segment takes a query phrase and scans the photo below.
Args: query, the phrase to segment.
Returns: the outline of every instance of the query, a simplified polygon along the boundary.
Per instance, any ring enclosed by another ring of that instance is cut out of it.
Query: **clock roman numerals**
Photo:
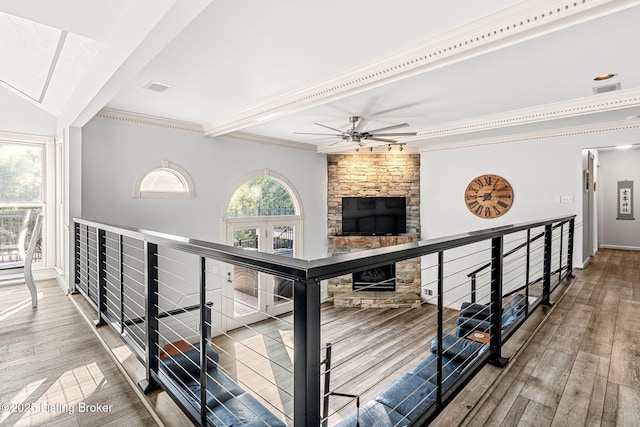
[[[467,186],[465,192],[465,203],[469,211],[478,217],[487,219],[500,217],[506,213],[510,208],[513,202],[513,190],[510,184],[503,178],[499,176],[491,174],[486,174],[477,177],[470,181]]]

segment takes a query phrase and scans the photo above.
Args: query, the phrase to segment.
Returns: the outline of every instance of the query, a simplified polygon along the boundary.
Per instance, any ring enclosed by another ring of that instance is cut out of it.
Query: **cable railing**
[[[501,347],[540,304],[551,304],[551,293],[572,271],[574,215],[312,260],[279,255],[75,218],[76,244],[75,286],[97,310],[96,325],[111,325],[146,368],[139,385],[146,392],[161,386],[179,405],[195,425],[349,426],[420,425],[433,419],[486,363],[506,364]],[[395,264],[396,289],[383,292],[369,286],[356,286],[340,294],[331,284],[333,280],[347,281],[353,274]],[[322,283],[328,283],[329,300],[321,304],[320,291]]]

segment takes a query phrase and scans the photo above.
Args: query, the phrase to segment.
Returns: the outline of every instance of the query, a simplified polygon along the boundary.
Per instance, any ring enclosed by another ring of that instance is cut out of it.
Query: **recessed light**
[[[618,74],[612,73],[610,74],[606,74],[600,75],[594,78],[595,82],[596,81],[606,80],[611,78],[617,75]]]
[[[150,82],[144,86],[144,90],[145,89],[157,92],[163,92],[172,87],[171,85],[163,84],[164,83],[154,82],[152,81]]]

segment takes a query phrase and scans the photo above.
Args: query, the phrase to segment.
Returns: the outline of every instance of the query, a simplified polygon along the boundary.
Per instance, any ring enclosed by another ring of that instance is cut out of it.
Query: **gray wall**
[[[327,201],[327,187],[326,156],[310,151],[229,139],[211,138],[186,132],[127,123],[95,117],[82,129],[82,218],[147,229],[215,242],[223,242],[220,218],[226,208],[226,202],[247,174],[267,169],[285,177],[293,186],[302,199],[304,243],[304,258],[317,258],[326,254]],[[134,181],[138,173],[147,166],[167,159],[187,170],[194,182],[196,197],[192,199],[132,198],[132,190]]]
[[[596,189],[599,196],[600,226],[600,233],[599,237],[600,247],[627,248],[640,250],[640,204],[638,200],[640,193],[640,148],[631,150],[599,150],[599,178]],[[626,180],[634,181],[634,221],[628,220],[617,220],[617,182]]]

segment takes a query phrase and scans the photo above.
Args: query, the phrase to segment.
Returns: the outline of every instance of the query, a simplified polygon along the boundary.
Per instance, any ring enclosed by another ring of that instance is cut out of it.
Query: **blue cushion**
[[[333,427],[354,427],[358,425],[362,427],[370,426],[383,427],[409,426],[410,421],[402,415],[385,405],[374,400],[369,402],[360,408],[358,418],[356,410],[346,418],[339,422]]]
[[[207,373],[207,381],[206,385],[207,395],[206,401],[207,405],[210,409],[219,405],[234,397],[236,397],[244,393],[244,390],[223,372],[218,369]]]
[[[216,426],[224,427],[243,426],[259,426],[286,427],[286,424],[272,413],[256,399],[248,393],[244,393],[236,397],[231,398],[222,404],[209,411],[207,417]]]
[[[477,356],[480,350],[483,346],[483,344],[478,342],[446,333],[447,334],[443,334],[443,340],[442,344],[443,350],[443,357],[451,359],[461,364]],[[431,343],[431,352],[435,354],[437,353],[437,338],[434,338]]]
[[[437,356],[434,354],[430,354],[427,358],[420,362],[410,373],[419,376],[437,386],[437,377],[436,373],[437,369]],[[455,379],[457,379],[461,371],[461,365],[450,358],[442,357],[442,373],[443,387],[444,389],[448,388]]]
[[[461,306],[460,315],[462,317],[472,318],[480,320],[489,320],[491,313],[491,309],[489,305],[479,304],[475,303],[463,302]]]
[[[162,358],[159,364],[161,369],[163,367],[173,374],[184,382],[188,382],[199,378],[200,368],[200,352],[198,348],[193,348],[184,352]],[[216,369],[219,361],[219,355],[210,347],[206,346],[207,364],[207,371],[212,371]]]
[[[413,374],[407,373],[397,380],[388,388],[374,399],[379,402],[401,414],[410,420],[413,420],[423,413],[436,399],[436,386],[427,380],[419,376]]]

